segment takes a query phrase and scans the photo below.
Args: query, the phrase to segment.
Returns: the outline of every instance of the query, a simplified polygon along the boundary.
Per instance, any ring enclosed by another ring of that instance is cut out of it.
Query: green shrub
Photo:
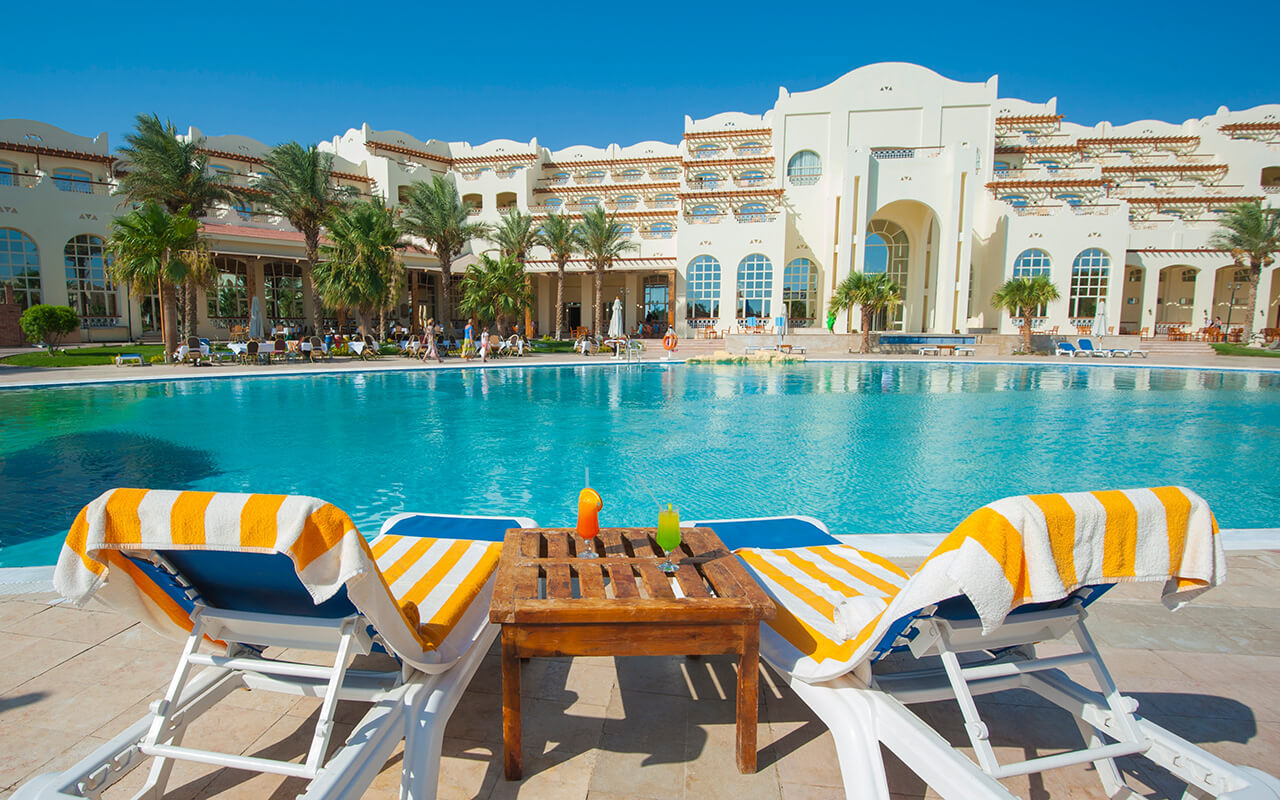
[[[57,349],[63,338],[77,329],[80,323],[78,316],[70,307],[45,304],[37,304],[26,309],[21,316],[20,325],[28,340],[32,342],[45,344],[51,354]]]
[[[165,356],[162,352],[162,354],[153,355],[148,359],[149,363],[154,364],[162,364],[166,363]]]

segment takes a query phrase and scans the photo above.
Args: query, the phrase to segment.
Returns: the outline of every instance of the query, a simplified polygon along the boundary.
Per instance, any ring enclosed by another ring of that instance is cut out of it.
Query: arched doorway
[[[890,313],[881,314],[875,328],[882,330],[923,331],[939,329],[949,332],[953,329],[951,314],[943,310],[946,320],[934,319],[938,308],[947,308],[952,301],[952,291],[942,291],[938,274],[940,231],[939,217],[932,207],[920,201],[903,199],[890,202],[882,206],[872,214],[864,234],[862,270],[869,273],[883,272],[902,287],[902,303]],[[966,287],[963,283],[959,288],[963,291]]]
[[[1171,328],[1178,327],[1191,328],[1193,322],[1192,318],[1194,307],[1195,286],[1200,269],[1186,265],[1172,265],[1161,269],[1158,278],[1157,300],[1155,317],[1156,333],[1165,333]]]
[[[1130,264],[1125,267],[1118,333],[1138,333],[1142,325],[1143,300],[1146,280],[1146,269],[1140,265]]]
[[[900,303],[892,309],[880,309],[873,318],[873,330],[902,330],[904,326],[906,300],[909,282],[911,254],[910,241],[906,231],[897,223],[882,219],[873,219],[868,226],[865,249],[864,271],[869,274],[883,274],[902,288],[901,296],[904,302]]]

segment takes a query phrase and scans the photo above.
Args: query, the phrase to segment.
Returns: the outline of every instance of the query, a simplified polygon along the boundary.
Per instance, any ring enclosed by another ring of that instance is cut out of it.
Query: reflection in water
[[[0,455],[0,548],[67,529],[77,512],[85,503],[108,489],[124,486],[182,489],[219,473],[212,454],[147,435],[116,431],[94,431],[60,436],[18,451]]]

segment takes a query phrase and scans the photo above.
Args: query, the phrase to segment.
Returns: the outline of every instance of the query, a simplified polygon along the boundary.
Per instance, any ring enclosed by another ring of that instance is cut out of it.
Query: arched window
[[[1011,168],[1010,162],[999,160],[993,161],[993,169],[996,175],[998,176],[1008,172]]]
[[[1073,263],[1068,313],[1072,317],[1092,317],[1096,314],[1098,300],[1106,297],[1108,281],[1110,258],[1106,252],[1097,248],[1089,248],[1077,255]]]
[[[811,185],[817,183],[822,173],[821,159],[816,152],[809,150],[801,150],[793,155],[788,162],[787,175],[789,182],[793,185]]]
[[[717,259],[709,255],[700,255],[691,260],[686,270],[687,288],[687,318],[691,320],[710,320],[709,324],[714,324],[714,319],[718,317],[720,312],[721,280],[721,266]]]
[[[816,268],[808,258],[797,258],[788,263],[784,270],[783,302],[789,319],[789,325],[796,327],[807,327],[812,325],[816,316],[816,309],[818,293]]]
[[[11,162],[5,161],[0,161],[0,186],[18,186],[18,180],[17,175],[19,174],[17,165]]]
[[[1036,248],[1024,250],[1015,260],[1013,267],[1013,278],[1030,278],[1040,275],[1051,275],[1051,260],[1047,252]],[[1040,317],[1046,316],[1047,308],[1042,304],[1037,309],[1033,316]]]
[[[718,218],[719,212],[718,208],[713,205],[698,205],[693,208],[691,213],[692,221],[696,223],[707,223],[716,222]]]
[[[623,171],[620,175],[621,180],[629,182],[640,181],[643,176],[641,169],[631,168]]]
[[[558,197],[550,197],[545,200],[545,205],[548,210],[549,211],[554,213],[559,212],[564,202],[562,198]]]
[[[1063,165],[1058,161],[1050,159],[1046,159],[1044,160],[1039,160],[1034,163],[1045,168],[1050,173],[1056,173]]]
[[[566,172],[559,172],[552,175],[551,184],[560,185],[567,183],[570,179],[570,173]]]
[[[1180,219],[1185,217],[1186,213],[1184,210],[1176,208],[1162,208],[1160,213]]]
[[[719,144],[708,143],[697,146],[694,151],[694,158],[699,159],[712,158],[717,156],[721,150]]]
[[[762,170],[750,170],[740,173],[736,181],[738,186],[753,186],[762,185],[767,180],[766,175]]]
[[[253,213],[253,208],[251,203],[243,199],[235,199],[232,204],[232,208],[242,220],[248,220],[252,219]]]
[[[37,246],[34,240],[21,231],[10,228],[0,228],[0,298],[4,284],[12,286],[16,304],[23,310],[41,302],[40,266]]]
[[[767,214],[768,210],[766,205],[762,203],[748,203],[741,206],[738,211],[737,218],[738,222],[763,222],[767,220]]]
[[[761,254],[752,254],[743,258],[739,263],[737,273],[737,296],[736,311],[738,319],[743,320],[753,318],[768,318],[771,312],[772,268],[771,260]]]
[[[1040,249],[1033,248],[1022,251],[1015,260],[1013,266],[1013,278],[1028,278],[1040,275],[1051,275],[1051,260],[1047,252]]]
[[[865,249],[865,272],[872,274],[885,274],[905,291],[908,283],[910,252],[909,240],[906,233],[898,224],[885,220],[874,220],[868,225]],[[882,311],[882,317],[875,323],[877,328],[889,328],[892,321],[894,327],[899,327],[904,317],[904,305],[900,303],[894,307],[892,320]]]
[[[584,183],[594,184],[603,182],[606,174],[604,170],[590,170],[584,174],[583,179]]]
[[[679,171],[674,167],[663,167],[655,173],[658,180],[664,182],[669,182],[677,180]]]
[[[580,199],[579,204],[580,209],[585,210],[599,206],[601,202],[600,198],[595,196],[585,196]]]
[[[1004,195],[1000,199],[1016,208],[1025,208],[1028,203],[1028,197],[1021,195]]]
[[[746,141],[737,145],[736,152],[741,155],[749,155],[763,153],[765,150],[765,145],[757,141]]]
[[[92,193],[91,174],[84,170],[69,168],[57,168],[52,173],[55,187],[61,191],[84,193]]]
[[[618,209],[635,209],[639,203],[639,197],[635,195],[619,195],[616,200],[616,205]]]
[[[718,186],[721,176],[713,172],[703,172],[695,175],[692,184],[695,188],[713,189]]]
[[[659,238],[663,239],[672,238],[675,228],[674,224],[670,222],[655,222],[648,229],[651,238]]]
[[[628,223],[619,223],[618,230],[621,235],[630,239],[634,232],[634,226]]]
[[[211,173],[218,176],[230,176],[233,172],[231,168],[225,165],[219,164],[210,164],[208,168]]]
[[[1055,199],[1063,201],[1072,207],[1077,207],[1083,204],[1084,199],[1082,195],[1070,193],[1056,194]]]
[[[225,257],[215,257],[212,262],[216,275],[213,286],[206,291],[208,310],[208,317],[215,318],[243,319],[249,317],[249,302],[247,290],[247,268],[245,262]]]
[[[90,234],[82,234],[69,240],[64,249],[64,258],[69,304],[83,320],[93,317],[115,319],[118,315],[116,291],[111,284],[107,269],[111,262],[110,256],[105,253],[103,238]]]
[[[269,262],[264,265],[264,276],[266,300],[266,317],[277,322],[293,322],[301,325],[303,318],[303,296],[301,267],[295,262]]]
[[[656,195],[653,199],[653,204],[655,208],[674,208],[677,203],[677,195],[666,193]]]

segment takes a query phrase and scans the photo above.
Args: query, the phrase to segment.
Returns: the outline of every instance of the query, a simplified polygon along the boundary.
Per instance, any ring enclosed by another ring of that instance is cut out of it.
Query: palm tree
[[[139,296],[143,296],[159,283],[163,318],[162,334],[167,357],[178,349],[177,308],[175,286],[186,280],[190,265],[186,260],[197,242],[199,223],[184,213],[171,215],[156,201],[147,201],[139,209],[111,221],[111,233],[107,247],[114,257],[108,267],[113,281],[129,284]]]
[[[176,128],[171,121],[162,122],[157,115],[138,114],[135,121],[135,130],[124,138],[126,143],[119,151],[124,166],[117,191],[129,201],[137,203],[157,202],[173,215],[183,214],[194,220],[204,217],[215,203],[232,201],[233,193],[219,178],[208,170],[208,155],[204,151],[204,138],[180,139]],[[198,273],[193,271],[188,282],[184,284],[186,336],[195,334],[195,293],[198,283]]]
[[[401,226],[405,232],[424,238],[434,251],[441,266],[443,287],[440,294],[442,324],[449,325],[452,315],[450,301],[451,265],[470,239],[487,236],[489,225],[470,221],[470,205],[462,202],[453,183],[437,175],[428,183],[420,180],[408,186]]]
[[[903,288],[884,273],[874,274],[854,272],[838,285],[829,305],[830,312],[835,313],[849,309],[856,305],[860,306],[862,316],[860,353],[870,353],[870,336],[874,315],[882,309],[891,309],[901,303]]]
[[[513,257],[507,256],[497,260],[484,253],[480,262],[469,267],[462,280],[459,310],[483,323],[496,320],[498,335],[504,335],[506,321],[509,317],[518,316],[531,307],[533,298],[520,264]]]
[[[376,197],[369,201],[334,208],[326,225],[333,243],[320,246],[320,258],[313,271],[314,288],[327,306],[354,308],[358,315],[361,335],[367,335],[369,322],[375,313],[384,313],[397,296],[402,270],[397,253],[406,246],[396,222],[394,212],[386,206],[381,198]]]
[[[329,183],[334,154],[321,151],[314,145],[304,146],[296,142],[288,142],[270,149],[264,161],[261,174],[253,182],[253,188],[259,193],[264,204],[289,220],[290,224],[303,235],[308,272],[312,271],[318,259],[321,228],[334,209],[346,201],[349,191],[330,187]],[[312,330],[319,333],[321,326],[321,304],[317,301],[313,284],[312,289]]]
[[[1220,222],[1221,229],[1210,238],[1210,245],[1229,251],[1237,268],[1248,268],[1248,287],[1245,300],[1248,311],[1243,328],[1243,341],[1247,342],[1252,338],[1258,285],[1262,269],[1275,262],[1274,254],[1280,251],[1280,210],[1263,207],[1260,201],[1236,204]]]
[[[1023,350],[1027,353],[1031,353],[1031,343],[1032,321],[1041,307],[1060,298],[1060,292],[1047,275],[1042,274],[1031,277],[1012,278],[997,288],[991,299],[992,305],[999,309],[1007,310],[1012,316],[1018,316],[1022,318]]]
[[[521,281],[526,284],[528,294],[532,294],[528,274],[524,272],[529,251],[538,244],[538,234],[533,225],[532,215],[525,214],[516,209],[511,209],[502,219],[499,225],[492,231],[490,238],[498,247],[502,256],[513,260],[519,266]],[[525,307],[525,326],[529,328],[529,313],[532,303]],[[500,328],[499,335],[504,332]]]
[[[603,330],[603,310],[602,306],[604,273],[622,253],[635,249],[635,245],[627,241],[622,225],[616,222],[616,215],[608,215],[600,205],[584,212],[584,217],[578,228],[579,248],[595,272],[594,331],[598,336]]]
[[[555,335],[557,339],[563,338],[563,317],[565,268],[567,263],[580,248],[581,243],[578,229],[568,216],[552,213],[547,216],[537,234],[537,243],[547,248],[557,268],[557,279],[555,309]]]
[[[486,328],[492,319],[496,304],[495,299],[497,292],[494,280],[495,273],[491,266],[498,263],[485,253],[479,262],[469,266],[461,279],[459,287],[460,296],[457,308],[459,312],[478,322],[481,328]]]

